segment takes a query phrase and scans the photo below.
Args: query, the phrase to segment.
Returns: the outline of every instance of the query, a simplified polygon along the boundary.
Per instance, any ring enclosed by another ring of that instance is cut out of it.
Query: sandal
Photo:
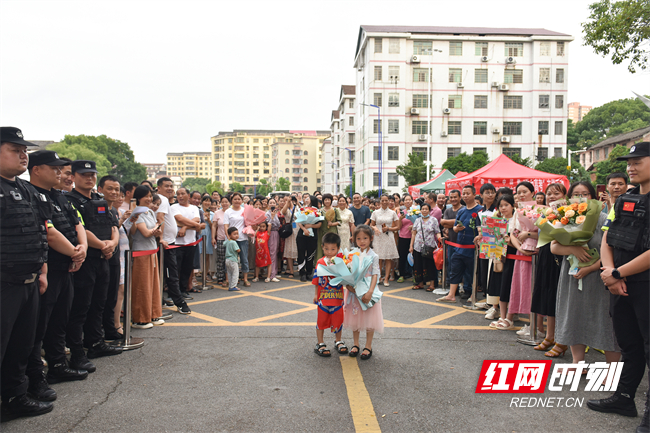
[[[418,290],[423,289],[423,287],[419,285],[417,285],[417,284],[413,286],[412,289],[413,290]]]
[[[506,318],[500,318],[497,324],[496,325],[496,329],[501,330],[511,330],[515,328],[513,323],[514,322]]]
[[[251,286],[251,283],[247,281],[245,281],[243,282],[244,286],[249,287]]]
[[[335,345],[336,349],[339,354],[348,354],[349,352],[348,348],[347,347],[344,342],[345,341],[335,341]]]
[[[554,347],[549,351],[545,353],[545,356],[548,357],[555,358],[563,356],[566,352],[569,346],[556,343],[555,343]]]
[[[202,293],[202,290],[194,287],[192,287],[187,290],[188,293]]]
[[[250,281],[252,282],[258,282],[259,280],[259,278],[255,278]]]
[[[366,360],[370,358],[372,355],[372,350],[367,348],[364,348],[363,351],[367,351],[370,353],[366,354],[362,353],[360,356],[360,357],[362,360]]]
[[[534,350],[543,351],[548,351],[554,344],[554,340],[550,340],[547,338],[545,338],[542,343],[534,347]]]
[[[322,357],[327,357],[331,356],[331,352],[327,348],[325,343],[318,343],[313,351],[317,354]]]
[[[359,347],[355,345],[350,349],[349,353],[348,353],[350,357],[356,357],[359,353]],[[354,350],[355,349],[357,350]]]
[[[436,300],[437,302],[452,303],[456,303],[456,299],[454,298],[453,300],[446,297],[441,297]]]
[[[426,291],[428,292],[432,292],[436,289],[435,288],[430,286],[428,287],[427,287]]]
[[[403,283],[404,281],[404,277],[400,276],[397,281],[397,283]]]

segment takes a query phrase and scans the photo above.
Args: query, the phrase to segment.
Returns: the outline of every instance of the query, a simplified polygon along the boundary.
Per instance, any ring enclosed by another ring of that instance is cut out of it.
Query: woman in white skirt
[[[355,228],[354,223],[354,217],[348,206],[345,195],[339,195],[337,204],[341,219],[341,224],[338,228],[338,232],[341,242],[340,248],[342,251],[351,249],[351,244],[350,240]]]
[[[391,272],[392,264],[392,260],[399,258],[399,256],[395,242],[394,233],[399,230],[398,223],[398,217],[395,211],[388,208],[389,200],[387,194],[382,194],[380,201],[381,207],[373,212],[371,216],[371,226],[376,227],[375,232],[378,233],[373,240],[373,249],[380,259],[380,270],[385,262],[384,280],[383,285],[389,287],[389,279]]]
[[[287,272],[283,274],[292,279],[294,275],[294,260],[298,258],[298,251],[296,243],[296,238],[299,228],[295,225],[296,213],[298,211],[297,198],[288,196],[285,199],[285,203],[282,212],[285,217],[285,224],[292,223],[293,225],[293,234],[285,239],[285,241],[283,257],[287,260]]]

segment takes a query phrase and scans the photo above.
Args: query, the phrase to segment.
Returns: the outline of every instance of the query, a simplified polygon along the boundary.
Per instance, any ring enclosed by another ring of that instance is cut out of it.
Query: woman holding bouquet
[[[345,196],[342,193],[338,198],[338,209],[341,220],[341,224],[338,228],[339,236],[341,239],[341,244],[340,249],[344,251],[350,249],[350,239],[354,230],[354,217],[352,213],[349,209],[349,206]]]
[[[300,275],[300,281],[304,282],[313,277],[314,262],[317,246],[317,231],[324,222],[321,221],[315,224],[305,224],[297,223],[299,230],[296,240],[298,252],[298,263]],[[318,208],[319,202],[315,196],[310,196],[306,194],[303,198],[304,204],[303,210],[309,207]],[[312,229],[312,234],[308,229]]]
[[[397,259],[399,256],[393,233],[398,232],[398,217],[396,213],[388,208],[388,195],[382,194],[380,201],[381,207],[375,210],[371,215],[371,227],[378,227],[379,234],[374,238],[373,247],[380,260],[380,270],[385,263],[384,279],[383,286],[389,286],[389,278],[391,273],[392,263],[392,259]]]
[[[341,217],[338,209],[332,206],[333,198],[332,194],[326,192],[322,197],[323,206],[321,209],[321,214],[326,218],[322,223],[317,235],[317,245],[315,263],[323,257],[322,244],[322,239],[325,234],[330,233],[334,233],[338,235],[338,230],[341,224]]]
[[[615,340],[613,326],[609,311],[609,301],[610,295],[600,277],[600,259],[590,266],[579,267],[576,275],[569,275],[570,261],[565,257],[562,261],[557,293],[555,338],[557,342],[570,346],[574,364],[584,360],[586,345],[605,351],[606,362],[617,362],[620,357],[619,348]],[[577,246],[564,246],[556,241],[551,242],[551,253],[563,256],[573,255],[581,262],[586,263],[592,260],[585,247]],[[596,199],[597,195],[590,182],[577,182],[571,185],[568,194],[568,198],[582,198],[588,200]],[[598,220],[594,234],[587,244],[588,249],[594,248],[599,251],[603,232],[601,228],[608,217],[604,214],[598,211]],[[579,288],[579,279],[582,279],[582,289]]]
[[[298,253],[296,241],[299,230],[296,224],[293,228],[293,233],[289,237],[285,238],[283,257],[287,260],[287,271],[284,275],[290,278],[294,278],[294,260],[298,258]],[[296,197],[287,196],[285,199],[285,203],[282,209],[282,212],[285,217],[285,222],[295,224],[296,214],[299,209]]]
[[[540,248],[537,262],[535,280],[535,285],[532,298],[531,311],[537,313],[543,320],[543,316],[547,316],[547,325],[546,336],[543,342],[535,347],[534,350],[547,351],[545,355],[549,357],[556,357],[563,353],[567,350],[567,346],[555,343],[555,315],[557,290],[560,273],[560,264],[563,257],[554,255],[551,251],[551,244],[549,243]],[[546,196],[549,204],[562,199],[566,196],[566,189],[564,185],[560,183],[555,183],[550,185],[546,189]]]

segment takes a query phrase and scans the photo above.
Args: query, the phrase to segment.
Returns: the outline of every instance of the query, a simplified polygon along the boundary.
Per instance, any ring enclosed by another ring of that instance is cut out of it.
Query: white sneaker
[[[155,326],[163,325],[165,323],[164,319],[160,318],[156,319],[153,319],[151,323],[153,324],[151,325],[157,325]]]
[[[154,325],[151,323],[132,323],[131,326],[132,328],[141,329],[148,329],[153,328]]]
[[[486,313],[485,315],[485,319],[490,320],[494,320],[498,318],[499,316],[499,312],[495,307],[491,307]]]
[[[524,325],[520,330],[516,332],[517,335],[524,336],[524,335],[526,336],[530,335],[530,329],[529,325]]]
[[[269,281],[274,282],[280,282],[280,281],[279,279],[274,277],[275,278],[273,278]]]
[[[268,278],[266,278],[265,281],[265,283],[269,283],[271,280]]]
[[[486,302],[479,302],[475,304],[476,307],[481,309],[488,310],[491,308]]]

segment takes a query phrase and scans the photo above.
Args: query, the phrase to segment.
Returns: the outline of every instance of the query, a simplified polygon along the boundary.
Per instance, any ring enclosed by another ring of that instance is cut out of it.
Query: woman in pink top
[[[412,269],[407,260],[407,257],[409,253],[412,231],[411,233],[413,222],[405,216],[413,204],[413,200],[410,195],[406,195],[403,200],[405,208],[405,210],[400,212],[398,224],[399,230],[398,248],[399,258],[399,269],[400,277],[397,281],[400,283],[412,276]]]
[[[224,242],[226,239],[226,235],[224,227],[224,213],[230,207],[230,203],[226,197],[222,197],[220,202],[221,206],[221,209],[214,212],[212,220],[212,237],[213,235],[212,243],[215,249],[216,265],[216,281],[226,288],[225,255],[225,249]]]

